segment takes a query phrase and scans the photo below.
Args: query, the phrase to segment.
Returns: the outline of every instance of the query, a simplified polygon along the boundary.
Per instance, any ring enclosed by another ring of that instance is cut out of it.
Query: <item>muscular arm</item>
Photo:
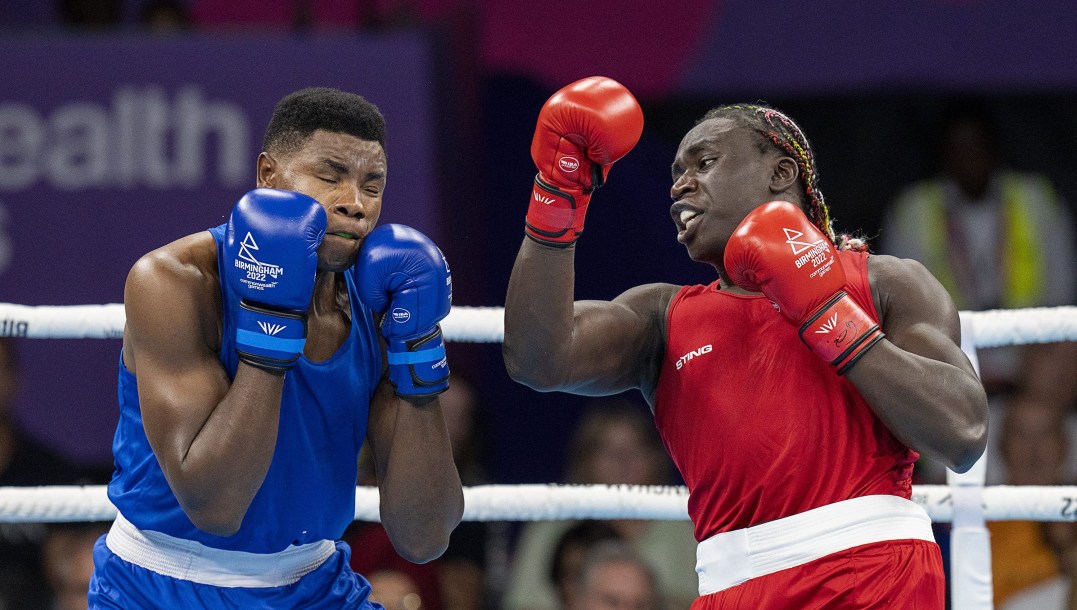
[[[137,376],[140,406],[147,437],[168,482],[185,513],[198,528],[215,535],[226,536],[236,532],[269,467],[275,447],[283,379],[240,362],[234,382],[230,383],[216,353],[219,331],[219,286],[216,276],[216,252],[211,235],[207,233],[190,236],[144,256],[132,268],[125,287],[126,326],[124,340],[124,363]]]
[[[985,392],[969,361],[960,348],[960,324],[956,307],[939,282],[918,262],[886,256],[873,256],[868,259],[869,278],[886,338],[865,353],[859,362],[848,371],[847,377],[859,390],[876,414],[896,437],[911,448],[959,472],[969,469],[984,451],[987,437],[987,404]]]
[[[561,391],[589,395],[604,395],[639,387],[650,401],[656,383],[664,343],[665,313],[678,287],[667,284],[651,284],[629,290],[612,301],[574,301],[574,246],[559,248],[544,246],[525,238],[514,265],[506,298],[503,355],[510,378],[540,391]]]
[[[439,557],[448,546],[450,534],[459,522],[463,512],[463,495],[438,397],[399,397],[387,379],[383,379],[376,390],[371,406],[367,436],[374,457],[380,494],[380,517],[392,543],[401,556],[415,563],[424,563]]]

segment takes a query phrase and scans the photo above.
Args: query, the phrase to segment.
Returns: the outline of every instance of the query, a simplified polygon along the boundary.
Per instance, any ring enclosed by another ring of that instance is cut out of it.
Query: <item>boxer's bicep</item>
[[[950,364],[972,373],[971,365],[960,347],[960,323],[957,309],[945,289],[923,265],[911,259],[902,259],[886,256],[869,257],[869,275],[883,330],[890,342],[908,352]]]
[[[630,289],[611,301],[576,301],[574,310],[573,355],[575,379],[573,390],[579,393],[597,395],[614,393],[631,389],[647,390],[651,379],[656,377],[654,369],[664,347],[664,326],[666,309],[677,287],[664,284],[651,284]]]
[[[213,302],[202,293],[205,284],[196,270],[161,255],[147,255],[134,266],[125,285],[125,306],[127,321],[124,338],[124,358],[126,367],[136,375],[140,406],[147,437],[166,474],[182,461],[192,441],[228,390],[229,380],[216,354],[211,347],[215,339],[207,336],[205,308]]]

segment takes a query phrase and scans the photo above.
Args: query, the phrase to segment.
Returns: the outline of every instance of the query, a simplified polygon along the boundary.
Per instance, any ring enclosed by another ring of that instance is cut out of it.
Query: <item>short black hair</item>
[[[556,585],[565,578],[575,576],[565,571],[571,567],[565,564],[565,558],[571,550],[576,549],[588,550],[603,541],[618,541],[623,539],[608,521],[598,520],[582,520],[563,532],[558,539],[550,562],[548,575],[552,584]]]
[[[939,112],[933,129],[934,137],[932,144],[937,156],[944,154],[944,143],[951,129],[958,125],[970,123],[976,126],[983,134],[990,146],[993,154],[999,152],[997,121],[991,107],[984,99],[977,97],[956,97],[947,99]]]
[[[385,149],[385,120],[376,106],[359,95],[327,87],[304,88],[288,95],[277,103],[265,134],[262,150],[271,153],[286,153],[298,150],[314,131],[319,130],[348,134],[369,141],[376,141]]]

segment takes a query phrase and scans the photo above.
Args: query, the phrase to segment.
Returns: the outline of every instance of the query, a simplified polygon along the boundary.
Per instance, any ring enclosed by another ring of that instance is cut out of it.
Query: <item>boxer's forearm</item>
[[[884,339],[869,350],[846,375],[859,390],[878,417],[896,437],[909,447],[959,472],[967,471],[982,454],[986,443],[987,411],[984,390],[978,379],[968,371],[949,363],[918,355],[900,348]]]
[[[386,413],[392,420],[383,423],[392,431],[388,455],[381,450],[379,468],[380,508],[381,520],[397,552],[412,562],[423,564],[440,556],[448,548],[450,532],[459,524],[464,508],[463,491],[442,413],[437,399],[423,398],[406,399],[395,397],[397,404]],[[379,448],[384,449],[383,438]]]
[[[986,444],[988,418],[986,394],[972,365],[961,349],[960,321],[957,308],[944,288],[920,263],[886,256],[872,256],[867,259],[868,274],[885,338],[866,351],[846,374],[889,430],[907,446],[960,472],[969,469],[983,452]]]
[[[189,439],[177,438],[172,468],[166,470],[169,482],[186,514],[198,528],[216,535],[230,535],[238,531],[247,510],[264,480],[273,457],[277,438],[283,378],[241,363],[235,379],[229,390]]]
[[[402,397],[395,395],[387,383],[382,385],[373,401],[368,434],[376,465],[380,495],[379,516],[398,554],[413,562],[424,563],[440,556],[448,546],[450,534],[460,521],[463,511],[463,493],[438,397]]]

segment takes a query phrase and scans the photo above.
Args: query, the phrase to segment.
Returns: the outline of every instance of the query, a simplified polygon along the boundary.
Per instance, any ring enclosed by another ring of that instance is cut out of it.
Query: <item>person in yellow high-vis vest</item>
[[[1046,176],[1012,170],[1003,164],[989,114],[981,107],[955,105],[946,111],[940,128],[937,153],[941,172],[936,177],[912,184],[902,191],[886,215],[881,236],[882,253],[919,260],[938,278],[962,311],[1066,305],[1074,304],[1077,279],[1073,224],[1069,209]],[[1007,473],[1006,452],[998,450],[1008,405],[1033,400],[1059,412],[1059,421],[1072,420],[1077,394],[1077,344],[1070,343],[978,350],[981,376],[990,399],[992,414],[987,473],[988,484],[1019,483]],[[1002,603],[1016,592],[1052,577],[1058,571],[1053,552],[1045,543],[1036,522],[1002,522],[991,524],[996,605]],[[924,482],[941,482],[943,469],[931,463],[919,464]],[[1045,570],[1030,570],[1031,555],[1046,558]],[[1069,453],[1068,476],[1077,475],[1077,454]]]
[[[1074,304],[1077,281],[1077,262],[1071,213],[1044,175],[1014,171],[1002,165],[989,116],[982,109],[966,106],[952,108],[944,119],[938,149],[941,172],[937,177],[910,185],[897,198],[887,214],[881,236],[881,253],[919,260],[940,280],[962,311]],[[1020,354],[1032,350],[994,349],[980,351],[981,375],[990,395],[1003,396],[1024,390]]]

